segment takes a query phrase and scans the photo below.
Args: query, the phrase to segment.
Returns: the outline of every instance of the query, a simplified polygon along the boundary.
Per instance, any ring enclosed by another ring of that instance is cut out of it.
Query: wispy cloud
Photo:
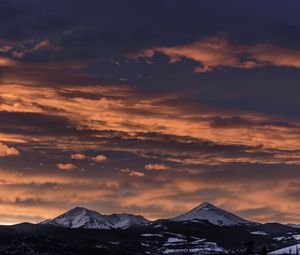
[[[170,169],[167,165],[163,164],[160,164],[157,163],[153,164],[149,164],[145,165],[145,169],[150,171],[154,170],[152,171],[161,171]]]
[[[170,57],[170,63],[176,63],[182,61],[183,58],[190,59],[198,63],[200,65],[195,66],[194,71],[200,73],[211,71],[217,68],[225,67],[249,69],[266,66],[289,67],[300,68],[300,51],[286,48],[270,44],[254,44],[245,45],[231,42],[226,36],[216,36],[207,38],[182,46],[160,47],[146,49],[135,55],[132,56],[136,58],[142,57],[147,58],[152,58],[155,53],[161,53]]]
[[[123,173],[127,174],[128,176],[137,177],[143,177],[145,174],[143,172],[132,170],[128,168],[123,169],[119,170]]]
[[[198,139],[220,144],[231,144],[247,146],[263,146],[264,148],[286,150],[296,150],[300,149],[298,141],[300,137],[298,120],[286,119],[256,112],[252,112],[220,108],[193,102],[186,102],[184,107],[179,106],[175,103],[183,101],[178,95],[174,96],[170,103],[169,97],[162,95],[149,96],[129,87],[109,87],[103,86],[62,88],[40,87],[17,85],[2,85],[0,89],[1,95],[0,114],[5,114],[8,121],[21,124],[19,118],[24,118],[23,129],[34,128],[23,137],[24,140],[45,139],[50,135],[78,135],[86,132],[95,137],[100,136],[96,134],[105,130],[112,130],[126,136],[142,139],[145,133],[155,133],[163,135],[172,135],[176,137],[184,137],[188,136],[194,139]],[[59,123],[58,128],[47,128],[50,123]],[[41,128],[48,131],[37,136]],[[30,114],[35,116],[30,123],[25,120],[29,120]],[[9,122],[1,124],[7,127]],[[20,131],[14,135],[20,135]],[[33,121],[39,119],[44,121]],[[191,107],[196,105],[199,107]]]

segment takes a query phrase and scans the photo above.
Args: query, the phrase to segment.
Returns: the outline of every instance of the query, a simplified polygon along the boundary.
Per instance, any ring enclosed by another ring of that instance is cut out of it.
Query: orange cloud
[[[0,67],[7,67],[16,66],[18,64],[17,61],[14,60],[10,58],[0,56]]]
[[[198,170],[193,173],[175,174],[171,171],[158,171],[156,175],[151,177],[141,172],[126,168],[119,171],[124,175],[117,179],[116,176],[104,177],[77,176],[75,172],[58,171],[51,173],[45,173],[39,170],[32,174],[0,170],[0,201],[1,199],[0,210],[12,212],[9,218],[2,218],[2,223],[13,223],[23,220],[35,221],[31,218],[33,209],[36,215],[44,218],[53,217],[74,205],[85,203],[99,203],[99,209],[101,213],[122,212],[133,212],[142,211],[144,215],[152,219],[175,216],[192,208],[203,201],[209,200],[219,206],[239,214],[244,211],[260,208],[270,208],[274,209],[274,215],[266,212],[258,212],[246,217],[252,220],[268,221],[272,219],[287,222],[300,220],[299,216],[290,212],[296,212],[300,209],[299,205],[286,197],[286,192],[291,192],[297,194],[299,185],[293,175],[287,176],[275,185],[273,178],[262,178],[252,179],[247,177],[241,180],[235,180],[237,174],[231,175],[235,178],[218,178],[218,171],[214,172],[217,177],[208,179]],[[285,218],[276,219],[276,213],[286,215]],[[113,207],[100,207],[101,203],[108,203]]]
[[[110,192],[118,188],[119,183],[115,180],[104,178],[92,178],[83,177],[79,178],[65,171],[55,172],[46,174],[41,171],[30,174],[24,174],[16,171],[0,169],[0,198],[1,202],[0,207],[1,215],[8,211],[11,212],[6,216],[1,217],[1,224],[13,224],[22,221],[27,221],[36,222],[36,217],[39,216],[40,220],[49,218],[60,213],[74,205],[77,205],[83,201],[90,201],[90,202],[102,200],[109,196]],[[101,185],[102,189],[99,189],[97,185]]]
[[[0,52],[6,53],[10,51],[13,47],[8,45],[4,45],[6,46],[0,46]]]
[[[17,156],[21,153],[18,151],[19,150],[13,147],[10,147],[0,142],[0,157],[13,156]]]
[[[120,170],[121,172],[126,174],[130,176],[137,177],[143,177],[145,174],[142,172],[132,170],[128,168],[124,168],[126,169],[122,169]]]
[[[46,40],[43,40],[37,43],[31,50],[32,51],[36,51],[41,49],[46,48],[50,46],[50,41],[48,39],[44,39]]]
[[[50,41],[47,39],[41,41],[36,43],[33,47],[29,49],[25,49],[24,47],[20,50],[13,50],[12,54],[15,58],[20,59],[24,58],[27,54],[41,50],[46,48],[50,48]]]
[[[168,170],[169,168],[168,166],[163,164],[159,164],[155,163],[156,164],[149,164],[145,165],[145,169],[148,170],[149,170],[152,171],[150,170],[159,171]]]
[[[75,153],[77,154],[72,154],[71,157],[72,159],[81,160],[85,159],[86,157],[86,155],[82,153]]]
[[[58,163],[57,166],[60,170],[73,170],[77,168],[76,165],[75,165],[71,163]]]
[[[101,155],[98,155],[92,158],[93,161],[97,162],[101,162],[107,160],[107,157],[105,155],[99,154]]]
[[[194,68],[194,71],[199,73],[211,71],[217,68],[222,67],[243,68],[247,69],[260,67],[270,65],[281,67],[289,67],[300,68],[300,51],[280,47],[268,44],[260,44],[248,45],[234,44],[228,40],[225,36],[217,36],[203,39],[187,45],[168,47],[158,47],[144,50],[132,57],[136,58],[143,57],[148,58],[152,58],[157,51],[170,57],[170,63],[180,62],[182,58],[190,59],[201,64]]]
[[[189,136],[194,139],[199,139],[227,145],[262,146],[270,149],[293,150],[300,149],[300,141],[299,122],[295,119],[284,119],[261,113],[225,109],[188,102],[180,106],[167,104],[169,99],[176,101],[176,95],[147,96],[132,88],[124,87],[107,87],[103,86],[85,87],[64,87],[60,88],[25,86],[21,85],[2,85],[0,89],[0,111],[19,112],[33,112],[64,117],[78,130],[113,130],[117,132],[125,132],[128,138],[137,136],[142,140],[146,138],[138,133],[154,132],[160,134],[181,137]],[[233,119],[236,115],[252,124],[242,126],[226,125],[222,126],[212,125],[212,120],[218,116],[225,119]],[[26,137],[18,135],[18,139],[29,142],[33,140],[54,140],[50,137]],[[56,144],[65,149],[74,149],[69,141],[58,140]],[[286,121],[293,125],[279,127],[273,123]],[[9,141],[9,137],[17,139],[11,135],[4,136],[0,135],[0,141]],[[258,123],[271,123],[265,126]],[[86,96],[93,92],[93,97]]]

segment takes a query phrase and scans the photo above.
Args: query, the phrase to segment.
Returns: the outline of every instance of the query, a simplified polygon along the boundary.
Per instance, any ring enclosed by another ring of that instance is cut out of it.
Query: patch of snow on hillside
[[[205,242],[207,243],[202,243],[204,244],[200,246],[191,247],[187,249],[188,248],[168,248],[164,250],[163,251],[164,254],[182,254],[188,252],[186,253],[193,254],[202,254],[221,253],[226,253],[226,251],[222,248],[216,245],[218,244],[211,242]]]
[[[249,233],[252,233],[250,234],[257,235],[268,235],[268,234],[262,231],[254,231]]]
[[[175,237],[169,237],[167,241],[169,243],[179,243],[186,242],[186,240],[184,239],[179,238]]]
[[[147,237],[162,237],[162,235],[160,234],[143,234],[140,236]]]
[[[296,244],[298,245],[295,245],[283,248],[269,253],[270,255],[274,255],[289,254],[297,254],[297,250],[299,254],[300,252],[300,244]]]

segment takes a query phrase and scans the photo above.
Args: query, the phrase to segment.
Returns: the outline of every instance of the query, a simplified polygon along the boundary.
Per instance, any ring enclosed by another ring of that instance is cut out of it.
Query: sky
[[[25,221],[33,222],[53,217],[76,206],[84,206],[106,214],[123,212],[141,214],[150,219],[166,218],[178,215],[206,201],[253,221],[266,222],[300,223],[300,85],[300,18],[299,14],[300,2],[296,0],[243,1],[239,0],[127,0],[0,0],[0,224],[10,224]]]

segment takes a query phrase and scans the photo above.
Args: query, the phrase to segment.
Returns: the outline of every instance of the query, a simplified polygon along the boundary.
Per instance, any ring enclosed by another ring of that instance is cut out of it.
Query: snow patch
[[[257,235],[268,235],[268,234],[262,231],[254,231],[249,233],[252,233],[250,234]]]
[[[283,248],[269,253],[271,255],[289,254],[299,254],[300,252],[300,244],[296,244],[298,245],[295,245]]]
[[[167,243],[179,243],[186,242],[186,240],[184,239],[179,238],[175,237],[169,237],[167,241]]]
[[[140,236],[147,237],[162,237],[162,234],[143,234]]]

